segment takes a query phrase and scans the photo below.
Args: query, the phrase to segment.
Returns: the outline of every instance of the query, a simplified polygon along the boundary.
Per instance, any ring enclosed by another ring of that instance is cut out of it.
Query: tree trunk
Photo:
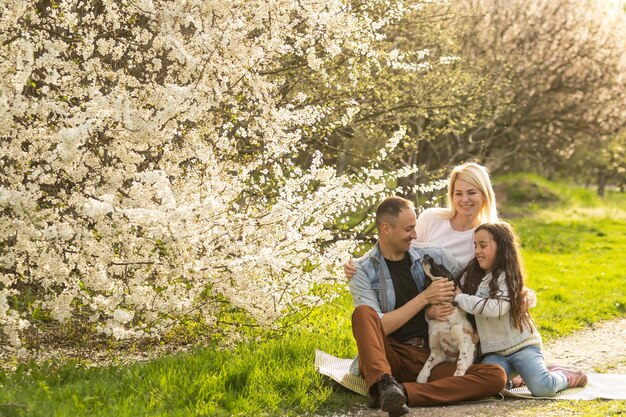
[[[597,195],[604,198],[607,181],[607,170],[605,166],[599,168],[598,172],[597,185]]]

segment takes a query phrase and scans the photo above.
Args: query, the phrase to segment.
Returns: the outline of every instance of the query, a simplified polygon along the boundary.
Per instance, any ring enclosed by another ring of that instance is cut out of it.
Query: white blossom
[[[133,319],[134,315],[132,311],[124,309],[119,309],[119,308],[114,310],[113,315],[113,320],[114,320],[122,324],[125,324],[129,322]]]
[[[388,57],[376,48],[376,39],[383,39],[382,29],[406,13],[402,0],[376,0],[371,5],[390,12],[377,17],[338,0],[266,1],[143,0],[130,2],[105,1],[96,15],[92,3],[72,0],[46,5],[46,13],[36,13],[30,1],[16,0],[0,6],[0,127],[1,131],[0,210],[1,267],[7,272],[0,279],[0,344],[18,350],[33,313],[7,301],[33,282],[42,290],[37,305],[60,323],[82,314],[103,334],[119,339],[161,336],[182,317],[200,317],[210,327],[219,322],[219,298],[238,308],[259,325],[271,327],[289,313],[319,301],[310,289],[337,279],[340,264],[350,257],[358,242],[335,239],[326,225],[388,193],[387,182],[415,171],[415,167],[384,173],[372,165],[350,174],[340,174],[317,153],[309,166],[296,166],[293,156],[302,150],[305,135],[326,130],[330,110],[305,91],[293,91],[293,99],[282,100],[283,76],[267,74],[287,57],[299,58],[320,80],[329,80],[325,64],[342,54],[369,61],[370,67],[351,72],[349,83],[356,84],[387,60],[405,71],[414,71],[397,52]],[[406,132],[402,127],[389,139],[380,156],[395,148]],[[357,103],[348,103],[342,121],[348,124],[361,111]]]

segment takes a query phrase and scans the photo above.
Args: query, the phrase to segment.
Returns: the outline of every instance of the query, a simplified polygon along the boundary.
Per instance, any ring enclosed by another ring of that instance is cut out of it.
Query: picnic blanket
[[[528,389],[524,387],[501,391],[500,395],[505,398],[520,398],[566,400],[591,400],[595,399],[626,400],[626,375],[618,374],[587,373],[588,383],[584,388],[575,388],[563,390],[552,397],[533,397]],[[349,372],[352,359],[346,359],[338,358],[322,351],[316,349],[315,367],[321,374],[329,377],[346,388],[362,395],[367,396],[367,387],[364,379]],[[498,400],[503,398],[491,397]]]

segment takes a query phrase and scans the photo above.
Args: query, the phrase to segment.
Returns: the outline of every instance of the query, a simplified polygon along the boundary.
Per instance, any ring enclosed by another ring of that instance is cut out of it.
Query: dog
[[[457,364],[455,376],[465,375],[468,368],[475,361],[476,347],[471,336],[474,330],[466,312],[455,306],[454,312],[447,317],[448,321],[439,321],[426,317],[429,326],[429,339],[430,355],[417,378],[417,383],[425,383],[429,378],[432,368],[441,363],[448,362]],[[448,279],[454,281],[457,287],[458,283],[447,269],[442,265],[436,263],[429,255],[423,257],[422,263],[426,276],[426,287],[435,280],[442,279]],[[458,357],[449,355],[445,352],[459,352]],[[464,330],[470,331],[469,335]]]

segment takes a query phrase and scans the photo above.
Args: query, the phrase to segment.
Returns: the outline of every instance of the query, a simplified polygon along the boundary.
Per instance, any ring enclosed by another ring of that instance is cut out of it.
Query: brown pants
[[[371,390],[384,374],[391,374],[399,383],[403,383],[407,392],[409,406],[418,406],[435,405],[463,401],[476,400],[498,394],[505,386],[507,379],[505,371],[499,365],[485,364],[471,365],[464,376],[453,376],[457,365],[453,363],[443,363],[433,368],[428,383],[417,384],[416,378],[430,354],[429,349],[399,343],[385,335],[379,315],[370,307],[362,305],[355,308],[352,317],[352,326],[358,349],[360,370],[372,395],[379,395]]]

